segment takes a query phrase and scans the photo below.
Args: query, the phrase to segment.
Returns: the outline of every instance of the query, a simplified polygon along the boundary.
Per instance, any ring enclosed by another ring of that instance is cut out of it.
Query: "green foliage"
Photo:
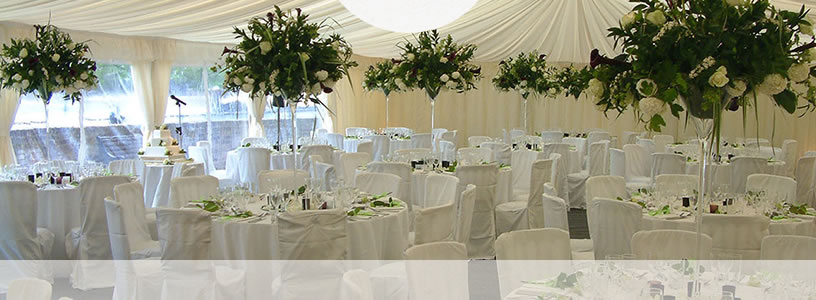
[[[498,74],[492,80],[495,87],[499,90],[505,92],[512,91],[516,91],[520,93],[522,97],[526,99],[530,95],[544,95],[548,97],[554,97],[560,92],[561,86],[555,76],[555,69],[547,66],[544,54],[540,54],[536,51],[533,51],[528,54],[521,53],[515,58],[511,57],[500,62]]]
[[[391,91],[399,91],[405,89],[406,87],[402,80],[396,77],[397,67],[392,60],[384,60],[368,67],[370,68],[365,73],[365,78],[363,82],[363,86],[367,91],[381,90],[387,97]]]

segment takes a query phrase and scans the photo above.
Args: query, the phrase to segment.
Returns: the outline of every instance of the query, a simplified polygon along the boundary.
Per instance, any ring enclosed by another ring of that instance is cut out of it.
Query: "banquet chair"
[[[469,238],[472,225],[473,215],[476,200],[475,196],[476,190],[476,186],[472,184],[465,186],[458,201],[456,209],[456,221],[454,233],[454,240],[463,244],[465,244]]]
[[[501,164],[511,164],[512,149],[511,146],[504,143],[494,142],[484,142],[479,145],[479,148],[488,150],[492,153],[489,161],[493,161],[497,162]]]
[[[770,142],[766,139],[762,138],[745,138],[744,142],[746,148],[770,147],[771,146]]]
[[[375,162],[377,161],[369,163],[365,168],[369,172],[385,173],[395,175],[400,177],[400,182],[399,193],[395,196],[408,204],[409,210],[412,210],[416,200],[412,196],[413,193],[412,188],[412,172],[410,164],[402,162]]]
[[[112,256],[114,260],[134,260],[143,259],[160,256],[161,252],[158,241],[151,240],[146,228],[136,217],[136,211],[132,208],[127,206],[132,203],[126,202],[121,203],[110,198],[105,198],[104,202],[107,216],[107,221],[111,244]]]
[[[431,133],[433,141],[434,142],[435,142],[441,139],[442,135],[449,131],[445,128],[432,128]]]
[[[799,157],[798,150],[798,143],[796,140],[792,140],[784,140],[781,150],[782,152],[782,159],[785,163],[785,176],[793,177],[795,171],[796,163]]]
[[[509,131],[509,136],[511,141],[515,138],[519,137],[524,136],[526,135],[526,131],[522,129],[513,129]]]
[[[569,239],[569,233],[563,230],[551,228],[544,229],[530,229],[503,233],[496,239],[496,264],[499,282],[500,294],[503,298],[519,287],[526,278],[547,278],[558,273],[557,269],[568,269],[570,265],[571,253]]]
[[[339,149],[344,149],[344,137],[342,134],[336,133],[326,133],[326,138],[328,142],[328,144],[334,148]]]
[[[652,154],[651,180],[654,181],[657,176],[664,174],[685,174],[686,158],[682,155],[671,153],[659,153],[657,152]]]
[[[746,183],[748,175],[757,174],[767,174],[768,163],[767,159],[760,157],[736,157],[731,160],[731,180],[730,185],[732,193],[743,193],[746,189]]]
[[[656,135],[653,137],[654,147],[654,152],[652,153],[662,153],[666,152],[666,146],[674,143],[674,137],[670,135]]]
[[[784,235],[768,235],[762,239],[760,257],[761,260],[816,260],[816,238],[806,236]]]
[[[270,170],[270,153],[268,149],[263,148],[242,147],[238,149],[239,161],[239,166],[238,170],[239,174],[239,183],[245,184],[249,184],[253,191],[257,191],[258,187],[258,174],[262,171]]]
[[[465,245],[457,242],[438,242],[419,245],[407,249],[404,254],[409,288],[409,299],[469,299],[468,276],[468,251]]]
[[[429,148],[411,148],[409,149],[401,149],[396,151],[396,155],[404,157],[406,162],[407,161],[420,160],[430,155],[432,150]]]
[[[637,141],[637,137],[641,135],[642,134],[638,132],[624,131],[622,134],[620,141],[620,145],[617,145],[622,148],[624,145],[631,144],[635,144]]]
[[[343,283],[340,298],[342,300],[375,300],[373,292],[371,279],[367,271],[360,269],[354,269],[356,270],[351,270],[344,273],[342,279]]]
[[[116,185],[113,190],[113,200],[118,207],[124,214],[122,220],[127,227],[128,239],[132,245],[129,245],[131,252],[143,249],[149,249],[153,248],[152,240],[153,241],[158,239],[156,216],[154,208],[149,210],[144,207],[143,194],[143,188],[141,184],[137,182]],[[146,256],[143,251],[135,254],[136,257],[153,257],[151,256]],[[108,210],[108,205],[106,202],[106,214]],[[111,222],[109,217],[108,223]],[[153,250],[145,250],[149,252]]]
[[[571,207],[580,208],[585,208],[587,203],[585,195],[585,187],[586,181],[589,177],[594,176],[607,175],[609,172],[609,141],[604,140],[589,145],[589,158],[587,161],[587,169],[577,173],[568,174],[567,177],[568,192],[570,197]]]
[[[363,138],[371,140],[372,146],[372,161],[381,161],[389,154],[390,150],[390,137],[383,135],[370,135]],[[358,152],[363,152],[360,149],[360,145],[358,145]]]
[[[662,151],[656,151],[656,145],[653,139],[646,139],[640,138],[638,139],[636,144],[637,144],[641,146],[645,149],[647,157],[651,158],[651,154],[657,152],[664,152]]]
[[[636,259],[645,260],[680,260],[684,259],[705,260],[711,259],[711,246],[712,242],[711,237],[705,234],[701,235],[699,258],[697,251],[697,233],[692,231],[678,230],[646,230],[635,233],[632,237],[632,254],[634,254]]]
[[[454,201],[450,203],[422,208],[417,208],[414,210],[415,216],[414,222],[415,226],[415,230],[409,234],[409,241],[411,245],[416,245],[425,244],[433,242],[448,241],[453,239],[456,213]]]
[[[545,144],[542,148],[541,154],[545,157],[551,157],[551,154],[559,154],[560,158],[555,168],[557,168],[555,172],[563,175],[553,178],[553,183],[559,196],[570,204],[572,208],[573,203],[569,196],[568,183],[568,175],[572,173],[580,172],[580,170],[570,170],[573,163],[577,164],[580,162],[572,162],[570,152],[570,144],[560,143],[562,144]],[[581,206],[577,202],[575,206]]]
[[[589,131],[587,135],[586,142],[586,144],[590,145],[593,143],[598,142],[603,140],[607,140],[612,141],[611,135],[608,132],[604,131]]]
[[[423,198],[424,200],[420,207],[426,208],[449,204],[455,204],[456,200],[456,196],[459,180],[457,177],[445,174],[430,174],[425,178],[424,187],[425,194]]]
[[[700,149],[700,148],[699,144],[680,144],[674,146],[674,151],[683,153],[683,155],[688,156],[694,156],[699,157]]]
[[[321,156],[323,162],[327,163],[334,164],[334,160],[333,155],[334,151],[331,146],[325,145],[306,145],[308,146],[303,146],[298,154],[298,163],[299,169],[307,171],[311,169],[310,162],[310,156],[315,155]]]
[[[745,192],[756,192],[763,191],[767,193],[775,193],[778,198],[774,200],[783,201],[787,203],[798,203],[796,199],[797,181],[789,177],[783,176],[764,174],[752,174],[747,177],[746,184],[746,188]]]
[[[697,175],[677,174],[663,174],[655,177],[655,191],[661,191],[669,193],[676,193],[691,192],[697,188],[699,179]]]
[[[543,206],[541,198],[544,192],[544,183],[551,182],[554,164],[554,159],[549,159],[545,160],[537,160],[533,162],[531,169],[528,198],[521,201],[512,201],[499,204],[495,206],[496,235],[499,236],[504,233],[518,230],[542,228],[545,228]]]
[[[496,232],[495,227],[495,195],[498,173],[498,168],[496,164],[485,164],[487,165],[461,166],[456,169],[456,175],[459,179],[459,190],[464,189],[467,185],[472,184],[476,186],[476,197],[471,228],[467,244],[468,252],[468,257],[491,257],[495,255],[493,246]]]
[[[343,180],[350,185],[354,184],[355,173],[357,172],[357,168],[365,165],[372,161],[371,156],[367,153],[361,153],[344,153],[340,155],[340,164],[343,166],[341,167],[343,174]]]
[[[144,169],[144,162],[139,159],[128,159],[126,160],[114,160],[109,162],[108,167],[111,174],[116,175],[121,175],[142,176]]]
[[[561,143],[570,145],[572,149],[573,148],[578,152],[580,161],[576,162],[579,170],[583,167],[584,163],[584,159],[588,154],[586,151],[586,139],[577,137],[566,137],[562,138],[561,142],[555,144],[561,144]]]
[[[487,136],[472,136],[468,137],[468,143],[469,147],[475,147],[479,146],[483,143],[492,141],[491,140],[491,138]]]
[[[541,145],[543,144],[543,140],[540,136],[528,135],[518,135],[520,136],[516,136],[511,139],[512,143],[517,145],[518,146],[522,146],[527,145],[536,146]]]
[[[561,131],[544,131],[539,134],[542,138],[544,143],[561,143],[564,136],[564,133]]]
[[[0,181],[0,203],[0,228],[0,260],[45,260],[50,257],[55,235],[47,229],[37,227],[37,217],[38,211],[37,190],[36,186],[28,182],[16,181]],[[30,276],[43,276],[48,274],[39,273],[46,270],[42,269]]]
[[[226,175],[226,170],[223,169],[219,170],[216,167],[213,161],[213,156],[212,147],[209,141],[197,141],[196,146],[205,148],[206,154],[206,158],[205,167],[207,170],[207,174],[217,177],[219,180],[219,185],[222,187],[228,187],[234,185],[234,183],[230,177]]]
[[[8,286],[8,291],[4,298],[7,300],[50,300],[52,296],[52,286],[50,282],[42,279],[26,277],[28,278],[21,278],[11,281]]]
[[[298,188],[307,184],[308,176],[308,172],[301,170],[294,171],[290,169],[284,170],[274,170],[264,171],[258,174],[258,180],[259,184],[258,193],[271,193],[274,189],[276,187],[286,190],[297,190]]]
[[[472,163],[480,163],[491,162],[491,152],[489,149],[477,148],[473,148],[468,147],[464,148],[459,148],[457,151],[457,160],[461,162],[464,161],[469,161]]]
[[[207,200],[212,196],[216,196],[218,193],[218,179],[213,176],[205,175],[203,176],[195,176],[175,178],[171,180],[169,207],[175,208],[179,208],[183,207],[192,201]]]
[[[544,211],[543,217],[544,221],[544,228],[551,228],[560,229],[569,232],[568,213],[569,208],[564,200],[548,193],[543,193],[542,200]],[[590,260],[594,258],[592,242],[590,239],[570,239],[570,245],[573,260]]]
[[[442,140],[444,141],[439,141],[439,147],[440,159],[444,161],[448,161],[451,162],[455,160],[456,152],[456,148],[455,144],[449,141]]]
[[[625,176],[627,187],[632,190],[648,187],[651,183],[650,170],[651,172],[651,159],[646,148],[638,144],[628,144],[630,145],[625,145],[623,149],[625,157]]]
[[[374,143],[371,141],[365,141],[358,144],[357,151],[359,153],[367,153],[369,156],[374,157]]]
[[[816,207],[816,156],[811,157],[803,157],[799,158],[795,172],[796,176],[795,177],[797,181],[797,194],[796,199],[799,204],[807,204],[811,207]]]
[[[385,193],[389,193],[394,196],[399,194],[401,178],[396,175],[386,173],[362,172],[356,175],[354,182],[354,186],[358,189],[364,192],[375,195]]]
[[[269,143],[267,139],[264,137],[246,137],[241,140],[241,145],[251,144],[250,145],[250,147],[255,146],[261,146],[265,145]]]
[[[181,169],[181,173],[179,177],[203,176],[208,174],[205,171],[205,165],[200,162],[190,162],[186,163],[183,163]]]
[[[770,218],[763,215],[735,215],[703,214],[702,218],[702,232],[711,237],[713,242],[712,247],[712,258],[717,259],[724,259],[723,255],[739,255],[741,260],[756,260],[760,258],[761,243],[763,238],[769,234],[769,230]]]
[[[361,137],[368,134],[371,131],[367,128],[359,127],[347,127],[345,130],[345,134],[346,136],[350,136]]]
[[[609,175],[624,177],[625,175],[625,170],[626,166],[625,159],[625,154],[623,150],[615,148],[609,148]]]
[[[187,150],[188,154],[188,157],[197,163],[202,163],[204,166],[205,174],[210,174],[214,171],[213,166],[209,164],[208,159],[209,155],[205,147],[197,146],[189,146]]]
[[[614,199],[619,198],[625,198],[629,196],[625,185],[625,180],[619,176],[606,175],[591,177],[587,180],[585,195],[588,203],[592,202],[596,197]]]
[[[411,136],[411,147],[414,148],[433,149],[433,136],[429,133],[416,133]]]
[[[322,182],[324,191],[331,191],[333,187],[337,187],[338,178],[336,174],[337,173],[335,168],[333,165],[325,163],[318,161],[313,161],[312,164],[314,171],[312,178],[317,179]]]
[[[452,143],[455,145],[456,144],[457,130],[452,130],[454,131],[447,131],[441,134],[440,138],[439,139],[436,143],[437,147],[436,146],[436,151],[439,151],[440,149],[438,146],[439,142],[443,141],[447,141]]]
[[[611,255],[631,254],[631,240],[633,235],[640,230],[642,218],[642,210],[641,206],[635,203],[602,198],[595,198],[588,204],[587,216],[590,235],[596,260],[608,259],[607,257]]]

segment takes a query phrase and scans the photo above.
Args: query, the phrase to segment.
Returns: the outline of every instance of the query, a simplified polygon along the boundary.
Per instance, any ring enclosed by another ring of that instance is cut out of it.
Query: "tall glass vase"
[[[384,90],[385,98],[386,98],[385,117],[385,128],[387,129],[389,126],[389,103],[390,101],[389,96],[390,92],[388,90]]]
[[[528,130],[527,110],[527,106],[528,102],[527,97],[523,97],[522,104],[522,120],[523,124],[522,128],[525,130],[525,134],[527,134]]]
[[[440,90],[437,88],[438,89],[425,88],[425,90],[430,102],[431,112],[431,127],[430,132],[433,132],[434,127],[435,129],[435,124],[434,120],[435,116],[435,98],[437,97]]]
[[[296,177],[298,166],[299,168],[298,159],[298,152],[296,124],[296,118],[297,102],[289,99],[288,103],[290,108],[291,116],[292,141],[293,165],[293,172]]]
[[[44,109],[45,115],[45,126],[46,132],[45,143],[45,147],[44,160],[49,161],[47,160],[51,160],[51,147],[52,149],[51,140],[50,130],[49,117],[48,100],[43,100]]]

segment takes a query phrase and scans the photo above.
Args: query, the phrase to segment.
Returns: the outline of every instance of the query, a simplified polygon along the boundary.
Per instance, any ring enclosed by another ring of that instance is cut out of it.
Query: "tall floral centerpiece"
[[[622,17],[619,27],[609,28],[610,34],[622,48],[623,54],[613,59],[601,56],[596,49],[591,56],[594,77],[588,82],[588,92],[594,96],[599,109],[622,111],[633,107],[651,130],[659,131],[665,124],[662,114],[669,110],[676,118],[683,110],[695,126],[701,147],[700,180],[697,214],[701,213],[705,190],[705,165],[719,144],[722,113],[725,109],[738,110],[743,107],[753,106],[756,112],[760,101],[771,101],[785,112],[792,114],[798,109],[811,110],[816,106],[816,87],[810,83],[811,69],[808,64],[816,57],[812,49],[816,44],[800,41],[800,36],[813,34],[811,21],[805,18],[807,12],[803,6],[798,12],[782,11],[771,6],[768,0],[669,0],[665,2],[656,0],[640,0],[631,12]],[[697,228],[699,233],[701,219],[698,214]],[[800,98],[806,103],[801,107],[798,103]]]
[[[363,85],[364,89],[371,91],[379,91],[383,92],[386,98],[385,124],[387,129],[389,125],[388,121],[389,115],[389,94],[392,92],[408,89],[406,85],[401,79],[396,76],[397,66],[393,60],[384,60],[369,67],[365,74]]]
[[[450,35],[442,39],[436,30],[421,32],[416,38],[416,43],[407,42],[397,45],[401,49],[400,60],[394,61],[397,66],[396,75],[405,85],[407,89],[423,89],[429,98],[431,107],[431,129],[434,129],[434,107],[435,99],[442,90],[449,90],[462,93],[475,88],[475,84],[482,77],[481,68],[471,63],[476,48],[473,44],[460,45],[455,43]]]
[[[281,96],[287,101],[292,114],[292,148],[297,165],[297,138],[295,117],[297,104],[303,102],[327,107],[318,97],[321,93],[331,93],[337,81],[348,75],[348,69],[357,65],[352,59],[352,51],[350,46],[341,36],[334,34],[326,36],[318,32],[329,27],[321,23],[308,22],[308,16],[298,8],[294,11],[284,11],[276,6],[274,12],[267,13],[265,17],[255,17],[250,19],[246,29],[234,28],[238,44],[232,48],[225,48],[222,54],[224,64],[217,64],[212,70],[225,72],[225,80],[223,84],[226,92],[244,92],[256,97]]]
[[[96,88],[98,81],[95,72],[97,67],[95,62],[87,56],[89,48],[84,42],[74,42],[69,34],[61,31],[58,27],[49,24],[44,26],[35,25],[35,36],[33,40],[27,38],[21,39],[11,39],[9,44],[4,44],[0,53],[0,77],[2,77],[2,87],[18,91],[20,95],[33,94],[43,102],[46,121],[46,136],[50,141],[50,127],[48,123],[48,106],[54,93],[62,93],[65,100],[80,101],[82,97],[82,91]],[[49,160],[51,146],[47,145],[46,150],[46,155]]]
[[[535,96],[556,97],[560,92],[561,86],[554,76],[555,69],[546,65],[545,54],[539,54],[536,50],[526,54],[522,52],[515,58],[511,57],[500,62],[498,74],[494,77],[492,81],[497,90],[505,92],[516,91],[522,96],[522,113],[523,127],[526,132],[528,128],[527,115],[527,101],[529,96]]]

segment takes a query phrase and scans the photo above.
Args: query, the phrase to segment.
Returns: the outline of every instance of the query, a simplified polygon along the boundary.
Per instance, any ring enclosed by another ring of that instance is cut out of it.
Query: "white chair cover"
[[[360,143],[359,143],[357,148],[357,152],[363,153],[367,153],[369,156],[373,157],[374,153],[374,149],[373,147],[374,143],[371,141],[364,141]]]
[[[521,286],[525,278],[547,278],[552,269],[558,269],[559,262],[551,261],[556,260],[562,261],[568,267],[571,256],[569,233],[563,230],[551,228],[545,229],[533,229],[510,232],[500,235],[496,242],[496,261],[500,290],[502,298]]]
[[[498,167],[494,164],[486,164],[488,165],[466,166],[461,166],[456,169],[456,175],[459,179],[459,184],[460,190],[464,189],[467,185],[472,184],[476,186],[476,197],[470,235],[468,242],[468,255],[471,257],[492,257],[495,253],[493,247],[496,232],[495,227],[495,206],[494,202],[498,173]]]
[[[455,220],[454,220],[456,212],[454,201],[447,204],[420,209],[415,210],[415,231],[413,245],[419,245],[433,242],[448,241],[453,239]]]
[[[491,156],[489,161],[493,161],[497,162],[501,164],[511,164],[512,149],[511,146],[504,143],[494,142],[483,142],[479,147],[483,149],[487,149],[491,151]]]
[[[469,299],[467,250],[463,244],[455,242],[437,242],[411,247],[405,251],[406,266],[409,288],[409,299]]]
[[[303,146],[298,154],[299,166],[301,170],[311,170],[310,161],[310,155],[317,155],[321,156],[323,162],[329,163],[333,163],[333,150],[331,146],[325,145],[306,145],[308,146]]]
[[[740,193],[746,191],[746,183],[748,175],[757,174],[767,174],[768,164],[767,159],[759,157],[734,157],[731,162],[731,192],[736,193]]]
[[[568,216],[568,208],[565,201],[563,199],[544,193],[542,198],[544,215],[544,228],[554,228],[561,229],[565,231],[569,231]]]
[[[326,136],[327,141],[329,145],[337,149],[344,149],[344,135],[337,133],[327,133]]]
[[[475,163],[484,162],[492,162],[491,159],[492,154],[489,149],[479,148],[472,148],[469,147],[465,148],[459,148],[457,151],[457,156],[459,161],[470,161]]]
[[[476,197],[475,198],[476,186],[472,184],[466,186],[459,199],[457,211],[455,230],[455,241],[465,244],[470,236],[475,205]]]
[[[622,133],[622,137],[620,140],[620,145],[616,145],[622,148],[624,145],[629,144],[635,144],[637,141],[637,137],[641,135],[641,133],[637,132],[625,131]]]
[[[130,159],[128,160],[114,160],[109,163],[108,168],[111,174],[116,175],[124,175],[141,176],[144,171],[144,162],[139,159]]]
[[[48,281],[36,278],[21,278],[10,282],[5,299],[8,300],[50,300],[52,296],[52,285]]]
[[[764,174],[752,174],[747,177],[746,186],[746,192],[752,191],[753,192],[765,191],[767,193],[775,193],[779,198],[778,200],[790,203],[797,203],[796,197],[797,183],[795,180],[789,177]]]
[[[653,137],[654,147],[654,153],[661,153],[666,152],[666,146],[674,143],[674,136],[668,135],[656,135]]]
[[[432,153],[430,148],[411,148],[409,149],[404,149],[396,150],[396,154],[403,157],[405,159],[404,161],[420,160],[428,156]]]
[[[667,174],[685,174],[686,160],[684,156],[682,155],[671,153],[653,153],[652,158],[653,164],[651,170],[651,178],[653,182],[658,175]]]
[[[781,150],[782,150],[782,159],[785,163],[786,171],[785,175],[789,177],[794,176],[795,167],[799,157],[798,148],[798,142],[795,140],[784,140]]]
[[[740,255],[742,260],[756,260],[760,258],[760,252],[762,239],[769,234],[769,229],[770,219],[764,216],[725,215],[714,214],[704,214],[702,221],[702,231],[713,239],[712,251],[712,259],[725,259],[719,256],[723,254],[735,255]]]
[[[238,170],[238,181],[245,184],[249,183],[254,190],[257,190],[258,182],[258,173],[270,169],[270,153],[268,149],[264,148],[241,147],[237,150],[239,155]]]
[[[746,149],[747,148],[748,148],[770,147],[771,146],[770,142],[766,139],[762,138],[746,138],[744,141]]]
[[[364,166],[373,160],[368,153],[361,153],[344,153],[340,155],[340,164],[342,165],[343,175],[343,180],[347,183],[353,185],[356,171],[358,167]]]
[[[675,174],[664,174],[658,175],[655,179],[655,190],[660,191],[671,193],[679,193],[684,191],[690,192],[697,188],[699,179],[697,175]]]
[[[448,132],[448,130],[444,128],[432,128],[431,133],[434,141],[441,139],[442,135],[447,132]]]
[[[760,260],[816,260],[816,238],[812,237],[788,235],[770,235],[762,238]]]
[[[386,173],[362,172],[355,177],[355,187],[360,190],[367,193],[374,194],[391,193],[391,195],[398,195],[400,188],[401,178],[396,175]]]
[[[527,199],[520,201],[514,201],[502,203],[496,206],[496,234],[500,235],[506,232],[528,229],[544,228],[545,224],[542,200],[542,196],[544,192],[544,184],[551,182],[552,178],[554,160],[548,159],[546,160],[536,160],[532,165],[530,177],[530,188]]]
[[[663,152],[661,151],[655,151],[656,146],[654,140],[650,139],[639,138],[636,143],[644,148],[648,157],[650,158],[652,153],[657,152]]]
[[[113,191],[113,199],[122,206],[128,217],[125,224],[130,227],[127,228],[132,246],[143,241],[157,240],[158,236],[157,231],[156,215],[154,209],[147,210],[144,205],[144,201],[143,186],[138,182],[116,185]]]
[[[624,198],[628,196],[625,185],[625,181],[622,176],[599,176],[588,178],[586,186],[586,197],[588,202],[592,202],[596,198],[602,198],[615,199],[619,197]]]
[[[336,171],[333,165],[321,162],[315,161],[312,162],[314,170],[314,177],[322,181],[323,185],[324,191],[330,191],[332,187],[336,186],[337,180]]]
[[[300,170],[294,171],[290,169],[288,170],[274,170],[261,172],[258,176],[259,178],[259,193],[271,193],[275,186],[288,190],[296,190],[307,183],[308,175],[307,171]]]
[[[640,230],[642,215],[642,210],[641,206],[635,203],[601,198],[595,198],[589,202],[587,214],[590,236],[593,242],[593,248],[596,260],[606,259],[608,255],[616,255],[631,254],[631,248],[630,244],[633,234]]]
[[[799,204],[806,203],[811,207],[816,207],[816,156],[811,156],[807,157],[802,157],[798,160],[797,167],[795,171],[797,183],[797,200]]]
[[[623,150],[625,155],[625,178],[628,186],[632,187],[634,189],[645,187],[651,184],[651,179],[650,175],[651,169],[651,159],[646,148],[637,144],[632,144],[628,145],[625,145]]]
[[[471,147],[475,147],[480,145],[483,143],[492,141],[491,140],[491,138],[487,136],[470,136],[472,137],[468,137],[468,146]]]
[[[114,260],[124,260],[141,259],[153,257],[159,257],[161,253],[158,241],[151,240],[146,227],[142,227],[140,221],[133,211],[128,208],[129,202],[122,203],[106,197],[105,204],[112,254]],[[129,229],[134,229],[133,236],[129,235]],[[144,218],[144,214],[140,217]]]
[[[174,208],[181,208],[191,201],[206,200],[211,196],[217,195],[219,186],[217,177],[205,175],[203,176],[195,176],[174,178],[171,182],[169,207]]]
[[[364,138],[372,141],[372,159],[375,161],[381,161],[389,153],[390,149],[390,137],[383,135],[371,135]],[[361,152],[358,147],[358,152]]]
[[[587,169],[578,173],[572,173],[567,176],[568,188],[570,204],[571,207],[582,208],[586,208],[585,185],[586,181],[589,177],[594,176],[608,175],[609,171],[609,141],[604,140],[599,142],[594,143],[589,146],[589,158],[587,161]]]
[[[542,131],[540,135],[542,138],[544,143],[561,143],[564,136],[564,133],[561,131]]]
[[[456,141],[457,130],[452,130],[454,131],[447,131],[443,133],[439,136],[438,140],[435,141],[435,149],[436,151],[440,151],[439,144],[441,141],[447,141],[453,143],[455,147]]]
[[[444,141],[444,140],[439,142],[439,152],[441,155],[441,160],[446,161],[453,161],[455,160],[456,152],[456,147],[454,143],[448,141]]]
[[[457,191],[459,180],[457,177],[444,174],[429,174],[425,180],[425,190],[424,203],[421,204],[421,207],[429,208],[449,204],[455,204]]]
[[[371,172],[392,174],[400,177],[400,181],[399,194],[396,194],[396,197],[405,202],[408,203],[409,210],[412,210],[415,202],[411,189],[413,178],[410,164],[401,162],[371,162],[366,167],[367,171]]]
[[[0,260],[44,260],[49,259],[55,235],[46,229],[37,228],[37,187],[28,182],[16,181],[0,181],[0,216]],[[40,270],[34,270],[27,276],[34,276],[39,277],[48,275],[43,268],[36,268]]]
[[[702,256],[698,257],[697,246],[697,235],[695,232],[679,230],[652,230],[650,231],[641,231],[634,234],[631,240],[632,253],[636,259],[645,260],[681,260],[685,259],[704,260],[710,259],[712,246],[712,238],[702,233],[700,242],[701,252]]]
[[[526,132],[524,130],[520,129],[511,129],[509,133],[510,139],[512,140],[517,137],[525,136],[526,134]]]
[[[159,230],[159,240],[161,248],[161,257],[163,261],[170,260],[206,260],[210,259],[211,228],[211,218],[208,212],[198,209],[187,209],[159,208],[156,213]]]
[[[625,154],[623,150],[615,148],[609,148],[609,175],[624,177],[626,172],[626,163]]]
[[[349,242],[346,232],[346,212],[340,209],[325,210],[289,211],[278,216],[278,237],[280,248],[280,258],[286,260],[344,260],[347,256]]]
[[[433,149],[433,139],[431,134],[429,133],[415,133],[415,134],[411,136],[411,147],[414,148]]]
[[[586,143],[587,144],[591,145],[593,143],[598,142],[603,140],[607,140],[612,141],[611,137],[609,133],[604,131],[592,131],[587,134]]]
[[[368,134],[371,131],[367,128],[359,127],[347,127],[345,131],[346,136],[352,136],[361,137]]]
[[[806,153],[805,151],[804,157],[816,157],[816,151],[807,151]]]
[[[533,162],[539,158],[540,153],[530,150],[522,149],[512,151],[511,162],[512,187],[513,189],[514,199],[526,199],[525,195],[529,190],[530,177],[530,172]]]
[[[354,269],[356,270],[351,270],[343,274],[343,285],[342,289],[341,300],[375,300],[373,293],[372,284],[369,274],[365,271],[360,269]]]
[[[205,148],[207,153],[207,165],[210,166],[210,170],[212,171],[216,171],[216,168],[214,163],[213,162],[213,155],[211,143],[208,141],[197,141],[196,146]]]
[[[189,146],[187,150],[189,158],[198,163],[203,163],[206,174],[210,174],[215,170],[213,166],[209,164],[210,159],[209,158],[209,154],[205,147],[195,146]]]

